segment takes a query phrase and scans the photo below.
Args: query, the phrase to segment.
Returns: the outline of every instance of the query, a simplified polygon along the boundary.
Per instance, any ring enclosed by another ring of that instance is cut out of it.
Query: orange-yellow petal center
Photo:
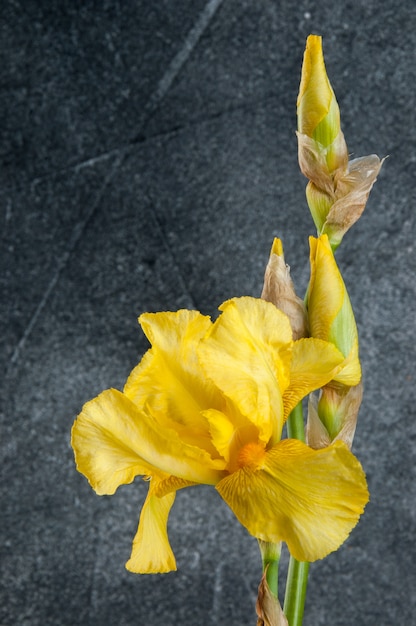
[[[247,467],[254,469],[262,469],[266,452],[264,446],[261,444],[256,442],[247,444],[241,448],[238,457],[238,465],[240,468]]]

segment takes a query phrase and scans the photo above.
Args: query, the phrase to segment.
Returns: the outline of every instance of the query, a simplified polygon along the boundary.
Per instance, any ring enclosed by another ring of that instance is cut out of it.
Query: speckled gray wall
[[[6,369],[1,381],[1,583],[0,620],[1,626],[144,625],[159,626],[228,624],[242,626],[255,624],[254,606],[261,566],[257,546],[213,489],[200,487],[179,493],[169,522],[179,572],[161,576],[134,576],[124,570],[146,489],[141,480],[122,488],[112,498],[97,497],[75,468],[68,433],[83,403],[106,387],[119,387],[148,345],[135,320],[141,312],[193,307],[212,315],[223,300],[234,295],[258,295],[273,236],[280,235],[300,294],[308,280],[307,236],[314,230],[304,197],[305,180],[298,171],[295,106],[305,39],[311,31],[323,35],[327,69],[341,107],[344,132],[352,155],[389,155],[362,219],[347,235],[337,256],[354,305],[360,333],[365,392],[354,449],[366,469],[372,497],[364,518],[340,551],[312,566],[304,626],[385,626],[413,623],[416,610],[415,352],[416,68],[416,16],[414,4],[401,1],[236,0],[61,2],[3,0],[0,18],[2,59],[0,73],[1,354]]]

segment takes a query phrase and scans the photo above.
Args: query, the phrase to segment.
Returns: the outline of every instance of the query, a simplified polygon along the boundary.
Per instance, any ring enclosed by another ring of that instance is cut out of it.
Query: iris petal
[[[131,483],[136,476],[153,474],[158,471],[150,463],[140,456],[134,446],[134,423],[129,424],[129,416],[123,420],[123,412],[119,415],[120,393],[113,390],[107,390],[86,404],[73,425],[71,441],[74,450],[77,468],[87,479],[98,495],[112,495],[120,485]]]
[[[199,357],[206,374],[224,393],[235,405],[242,415],[246,416],[258,429],[262,441],[267,442],[272,435],[279,439],[283,423],[282,393],[289,384],[289,372],[292,341],[292,332],[289,319],[271,303],[256,298],[244,297],[230,300],[221,305],[222,313],[198,348]]]
[[[139,406],[145,405],[158,422],[161,428],[174,428],[185,442],[203,447],[210,453],[214,452],[209,435],[208,424],[200,412],[209,407],[220,408],[224,402],[222,396],[205,377],[197,360],[195,346],[206,333],[212,324],[209,318],[195,311],[180,310],[176,312],[145,314],[140,317],[140,322],[145,333],[154,346],[148,351],[138,366],[132,371],[124,388],[124,394]]]
[[[339,350],[331,343],[313,338],[299,339],[294,344],[292,352],[290,384],[283,396],[285,420],[300,400],[312,391],[317,389],[323,386],[333,379],[345,361],[343,356]]]
[[[133,573],[149,574],[154,573],[165,573],[176,570],[176,561],[168,539],[167,530],[168,515],[175,499],[176,493],[172,492],[162,497],[157,497],[150,488],[142,509],[138,529],[133,542],[131,557],[126,564],[126,568]]]
[[[162,429],[145,411],[141,411],[122,393],[113,388],[102,393],[84,406],[73,427],[72,442],[79,471],[85,475],[94,489],[100,494],[112,494],[119,485],[129,483],[139,474],[172,474],[183,479],[201,483],[214,484],[223,476],[224,460],[213,460],[205,450],[184,443],[174,430]]]
[[[216,488],[240,521],[252,535],[265,541],[273,542],[286,541],[292,556],[301,561],[312,561],[323,558],[342,544],[356,524],[368,500],[368,493],[364,473],[358,461],[341,441],[321,450],[313,450],[298,440],[283,440],[265,453],[258,467],[246,466],[221,480]]]

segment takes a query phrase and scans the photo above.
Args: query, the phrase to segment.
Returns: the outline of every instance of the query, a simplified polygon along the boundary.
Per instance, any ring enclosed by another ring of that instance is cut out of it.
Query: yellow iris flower
[[[78,470],[85,475],[98,494],[113,494],[119,485],[132,482],[136,476],[150,477],[148,495],[144,504],[130,559],[126,565],[129,570],[140,573],[166,572],[177,568],[167,534],[168,517],[177,489],[199,483],[213,485],[252,535],[268,542],[285,541],[295,559],[312,561],[323,557],[340,546],[357,522],[368,499],[365,477],[359,462],[341,441],[321,450],[314,450],[298,440],[281,440],[282,429],[289,412],[305,395],[329,382],[342,368],[345,356],[331,343],[315,337],[293,341],[289,318],[272,304],[260,299],[244,297],[230,300],[220,306],[221,314],[215,322],[195,311],[186,310],[142,315],[139,321],[152,346],[130,375],[122,392],[112,389],[105,391],[85,405],[73,426],[72,439]]]

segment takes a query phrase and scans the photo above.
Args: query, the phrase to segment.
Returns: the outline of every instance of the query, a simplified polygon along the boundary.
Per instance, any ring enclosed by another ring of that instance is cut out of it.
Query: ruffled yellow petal
[[[108,390],[84,405],[72,428],[71,441],[78,471],[84,475],[98,495],[112,495],[120,485],[131,483],[137,475],[164,474],[139,455],[134,446],[134,437],[129,435],[136,429],[134,423],[129,423],[131,417],[123,418],[124,409],[119,419],[119,398],[122,394],[113,390]]]
[[[331,342],[340,350],[346,359],[344,366],[333,380],[348,385],[357,385],[361,378],[361,369],[358,356],[358,333],[351,304],[346,287],[336,263],[327,235],[322,235],[317,239],[310,236],[310,253],[311,275],[308,293],[308,307],[310,332],[312,336]]]
[[[98,494],[112,494],[119,485],[131,482],[135,476],[142,474],[171,474],[193,482],[215,484],[223,476],[224,460],[213,460],[205,450],[184,443],[174,430],[163,429],[144,411],[140,411],[132,401],[119,391],[112,389],[103,392],[84,406],[73,427],[72,436],[72,443],[75,453],[78,470],[85,475]]]
[[[176,570],[176,561],[168,539],[167,530],[168,515],[174,502],[176,493],[172,492],[162,497],[158,497],[153,494],[154,490],[150,489],[142,509],[138,529],[133,542],[131,557],[126,564],[126,568],[133,573],[146,574],[165,573]]]
[[[257,427],[262,441],[267,442],[272,435],[280,437],[283,421],[282,393],[289,384],[289,372],[292,341],[292,331],[288,318],[272,304],[259,299],[244,297],[230,300],[221,305],[222,313],[198,348],[198,352],[201,364],[207,375],[237,407],[241,414],[245,416]]]
[[[319,339],[311,338],[297,340],[293,345],[292,354],[290,380],[290,384],[283,396],[285,420],[300,400],[312,391],[321,387],[326,384],[335,377],[345,360],[341,352],[331,343]]]
[[[323,558],[342,544],[356,524],[369,498],[364,473],[359,462],[341,441],[321,450],[313,450],[298,440],[283,440],[262,455],[259,451],[249,456],[249,463],[219,482],[216,488],[240,521],[252,535],[265,541],[273,542],[286,541],[292,555],[299,561],[313,561]]]
[[[224,403],[222,396],[206,378],[196,358],[196,345],[205,334],[212,324],[209,318],[195,311],[180,310],[176,312],[145,314],[140,317],[140,322],[146,335],[153,345],[152,349],[148,351],[138,366],[132,371],[124,388],[124,394],[140,407],[146,404],[147,408],[157,420],[161,428],[174,428],[184,442],[202,447],[210,453],[214,452],[210,440],[207,423],[200,411],[210,407],[220,408]]]

